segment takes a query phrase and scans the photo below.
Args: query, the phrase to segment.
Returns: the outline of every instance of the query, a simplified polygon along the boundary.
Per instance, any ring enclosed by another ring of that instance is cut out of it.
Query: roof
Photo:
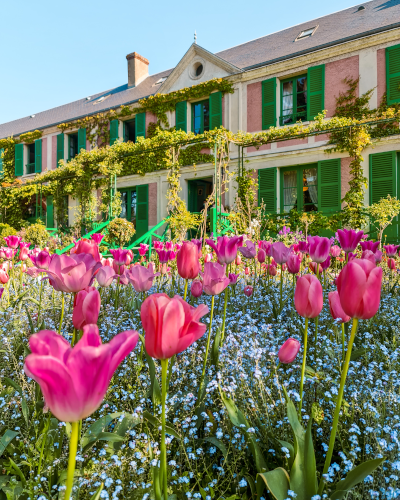
[[[393,28],[400,27],[400,0],[372,0],[341,11],[306,22],[245,43],[217,53],[216,55],[243,70],[247,70],[297,56],[364,36]],[[86,98],[39,113],[35,114],[34,118],[26,117],[0,125],[0,138],[16,135],[33,130],[47,127],[117,107],[123,104],[128,104],[132,103],[157,92],[160,86],[154,84],[162,77],[168,76],[174,69],[170,69],[149,77],[137,86],[128,88],[127,84],[92,96],[90,100]],[[301,31],[315,27],[319,26],[312,36],[295,41]],[[365,6],[364,10],[358,10],[359,6]],[[100,102],[96,102],[102,97],[106,97]]]

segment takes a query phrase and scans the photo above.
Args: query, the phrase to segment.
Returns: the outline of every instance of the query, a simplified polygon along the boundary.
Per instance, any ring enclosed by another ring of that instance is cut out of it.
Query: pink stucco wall
[[[157,223],[157,183],[150,183],[148,186],[148,197],[149,201],[148,208],[149,211],[148,216],[149,226],[155,226]]]
[[[377,50],[377,99],[378,107],[381,103],[382,98],[386,90],[386,56],[385,54],[386,50],[384,48]]]
[[[146,117],[145,115],[146,121],[145,119],[146,127],[146,138],[147,136],[147,129],[150,123],[157,123],[157,116],[150,112],[146,112]]]
[[[345,92],[348,90],[348,86],[342,81],[347,77],[354,79],[359,78],[359,56],[358,55],[328,63],[325,66],[325,109],[327,109],[327,117],[331,117],[334,115],[336,107],[336,97],[338,97],[341,92]],[[358,97],[358,89],[356,94]]]
[[[42,141],[42,171],[46,171],[47,169],[47,138],[43,138]]]
[[[265,144],[259,147],[258,150],[254,147],[248,147],[247,149],[247,153],[250,153],[258,151],[262,151],[271,149],[271,144],[269,143],[270,144]]]
[[[256,132],[262,130],[262,89],[261,82],[258,82],[247,85],[247,132]]]
[[[331,134],[322,134],[320,135],[316,135],[315,138],[315,142],[319,142],[326,141],[329,139],[330,135]]]
[[[351,157],[341,158],[341,197],[343,198],[349,189],[349,183],[351,179],[350,171],[350,167],[349,166],[351,162]]]
[[[90,141],[87,139],[86,142],[86,150],[89,151],[90,151],[91,147]]]
[[[286,141],[278,142],[276,147],[281,148],[296,145],[307,144],[308,142],[308,138],[304,138],[302,139],[291,139]]]
[[[56,169],[57,167],[57,137],[56,135],[52,137],[52,156],[51,169]]]

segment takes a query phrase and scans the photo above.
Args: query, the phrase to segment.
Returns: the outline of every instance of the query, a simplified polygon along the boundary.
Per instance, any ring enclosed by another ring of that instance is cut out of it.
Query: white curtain
[[[290,211],[294,206],[297,200],[297,170],[293,171],[285,172],[284,177],[284,201],[285,211]]]
[[[317,183],[317,169],[310,169],[310,171],[306,173],[307,185],[309,189],[310,197],[312,201],[315,205],[318,205]]]

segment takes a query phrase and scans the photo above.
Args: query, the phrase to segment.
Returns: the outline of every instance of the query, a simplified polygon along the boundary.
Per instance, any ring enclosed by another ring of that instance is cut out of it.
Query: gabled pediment
[[[204,82],[216,78],[222,78],[234,74],[244,71],[221,58],[213,54],[195,43],[193,43],[178,64],[159,89],[157,93],[167,93]]]

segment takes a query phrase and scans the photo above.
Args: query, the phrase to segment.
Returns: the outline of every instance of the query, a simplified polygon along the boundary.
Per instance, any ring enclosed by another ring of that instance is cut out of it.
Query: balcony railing
[[[281,126],[286,125],[293,124],[301,120],[303,122],[307,120],[307,115],[306,111],[303,111],[303,112],[287,114],[287,115],[280,116],[279,121],[279,122]]]
[[[28,163],[26,166],[26,172],[27,174],[31,174],[35,173],[35,163]]]

